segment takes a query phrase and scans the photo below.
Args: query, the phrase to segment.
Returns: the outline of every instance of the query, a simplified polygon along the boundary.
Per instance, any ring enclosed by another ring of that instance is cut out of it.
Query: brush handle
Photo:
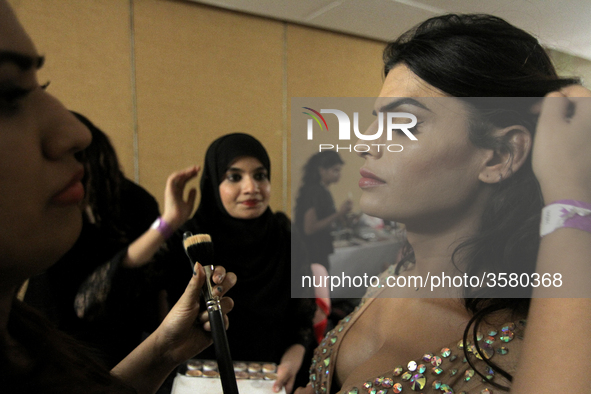
[[[227,338],[225,328],[222,312],[217,301],[211,299],[207,304],[212,334],[215,350],[223,391],[224,394],[239,394],[234,369]]]

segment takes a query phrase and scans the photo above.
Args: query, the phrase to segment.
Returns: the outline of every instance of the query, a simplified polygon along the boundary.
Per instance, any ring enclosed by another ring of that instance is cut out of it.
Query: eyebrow
[[[19,67],[22,71],[26,71],[32,68],[39,69],[43,66],[45,60],[44,56],[31,56],[22,54],[17,52],[9,51],[0,51],[0,65],[7,63],[12,63]]]
[[[226,171],[238,172],[243,173],[241,172],[245,172],[245,171],[239,168],[235,167],[231,167]],[[266,171],[266,168],[263,166],[261,166],[257,168],[252,172],[262,171]]]
[[[380,108],[380,112],[387,112],[396,108],[402,105],[412,105],[421,108],[430,112],[433,112],[429,108],[422,103],[412,98],[401,98],[393,101],[385,105]],[[375,110],[372,112],[375,117],[377,115]]]

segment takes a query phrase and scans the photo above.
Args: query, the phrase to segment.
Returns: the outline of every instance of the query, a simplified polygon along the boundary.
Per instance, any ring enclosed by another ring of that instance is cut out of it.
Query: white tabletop
[[[214,378],[194,377],[177,374],[174,381],[171,394],[223,394],[220,378]],[[237,384],[240,394],[275,394],[272,389],[274,381],[260,380],[238,379]],[[281,389],[280,394],[286,394],[285,389]]]

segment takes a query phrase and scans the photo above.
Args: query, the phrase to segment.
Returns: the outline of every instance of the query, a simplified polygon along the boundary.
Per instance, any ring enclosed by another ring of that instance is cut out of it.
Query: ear
[[[525,162],[531,150],[532,144],[532,137],[530,131],[522,125],[514,125],[503,129],[497,130],[494,134],[497,139],[503,142],[504,145],[495,150],[490,150],[485,163],[479,175],[479,180],[485,183],[493,184],[509,177],[519,169]]]

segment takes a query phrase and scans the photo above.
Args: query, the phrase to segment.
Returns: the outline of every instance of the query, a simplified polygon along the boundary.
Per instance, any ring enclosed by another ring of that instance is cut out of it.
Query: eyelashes
[[[31,93],[35,89],[27,89],[17,86],[4,86],[0,88],[0,112],[5,115],[10,115],[18,111],[20,107],[21,100]]]
[[[12,84],[0,84],[0,111],[4,113],[4,114],[16,112],[19,108],[20,102],[38,87],[29,88],[24,88],[20,86]],[[39,87],[44,90],[46,90],[50,83],[50,80]]]
[[[424,122],[417,122],[417,124],[413,127],[408,130],[410,130],[416,132],[417,132],[417,128]]]
[[[411,133],[415,134],[419,133],[418,128],[423,122],[417,122],[417,124],[413,127],[408,129]],[[396,133],[401,135],[405,135],[405,133],[400,129],[395,129]]]
[[[267,180],[268,178],[268,174],[264,172],[260,172],[260,173],[255,174],[255,180],[260,181]]]
[[[231,173],[226,176],[226,179],[231,182],[239,182],[242,178],[239,174],[233,173]]]
[[[231,182],[239,182],[241,181],[243,177],[241,174],[237,173],[231,173],[227,174],[226,179]],[[268,179],[268,175],[264,172],[261,172],[254,174],[253,177],[256,181],[263,181]]]

